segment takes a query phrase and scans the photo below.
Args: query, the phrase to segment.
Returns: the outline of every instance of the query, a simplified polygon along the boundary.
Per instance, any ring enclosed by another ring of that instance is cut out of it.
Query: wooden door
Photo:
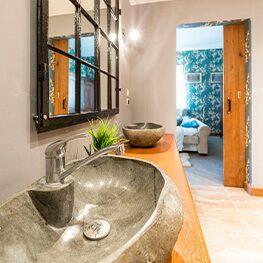
[[[69,59],[65,56],[64,56],[57,53],[55,55],[55,61],[54,92],[54,113],[55,115],[66,114],[68,113],[69,81]],[[62,39],[60,40],[55,40],[54,46],[57,48],[66,52],[68,52],[69,47],[69,43],[68,39]]]
[[[245,26],[243,23],[224,26],[224,185],[226,186],[243,187],[245,180],[245,30],[246,32]]]

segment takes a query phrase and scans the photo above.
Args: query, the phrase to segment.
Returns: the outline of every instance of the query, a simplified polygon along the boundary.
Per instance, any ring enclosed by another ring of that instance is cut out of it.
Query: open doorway
[[[223,95],[223,26],[221,26],[177,28],[177,53],[176,84],[178,125],[177,129],[178,145],[180,151],[183,159],[190,157],[186,166],[192,166],[187,169],[189,182],[191,184],[213,185],[218,184],[223,184],[223,103],[222,104]]]
[[[249,73],[250,55],[246,48],[250,46],[249,31],[249,20],[236,21],[179,25],[177,29],[177,67],[176,71],[177,117],[177,144],[186,167],[192,166],[186,171],[190,184],[213,185],[220,185],[242,187],[250,180],[249,175],[249,154],[250,148],[249,137],[250,92]]]

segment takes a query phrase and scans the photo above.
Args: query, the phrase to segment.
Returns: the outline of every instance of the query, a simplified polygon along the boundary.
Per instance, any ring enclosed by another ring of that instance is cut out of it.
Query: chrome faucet
[[[46,183],[63,183],[66,177],[83,166],[89,163],[103,155],[108,154],[106,153],[114,152],[118,155],[123,154],[125,149],[123,144],[118,144],[106,147],[81,160],[65,171],[65,162],[66,146],[69,141],[80,138],[85,138],[87,134],[80,134],[65,139],[63,140],[59,140],[47,146],[45,153],[46,159]]]

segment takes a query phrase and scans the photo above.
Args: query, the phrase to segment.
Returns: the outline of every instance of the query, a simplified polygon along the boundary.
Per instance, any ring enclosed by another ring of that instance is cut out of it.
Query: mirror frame
[[[38,132],[43,132],[86,122],[89,120],[115,115],[119,113],[119,43],[118,39],[119,31],[119,17],[120,13],[119,4],[119,0],[94,0],[95,15],[100,22],[100,1],[104,1],[107,7],[107,32],[104,32],[100,26],[99,22],[96,22],[96,18],[92,18],[81,5],[79,0],[68,0],[76,7],[75,18],[75,42],[76,52],[75,56],[51,46],[48,41],[49,0],[37,0],[37,67],[37,113],[33,117]],[[50,115],[49,110],[49,59],[48,54],[49,50],[54,51],[69,58],[74,60],[76,64],[75,105],[75,113],[60,115]],[[95,98],[95,111],[82,113],[81,110],[81,64],[86,66],[95,70],[94,86]],[[81,54],[81,16],[83,16],[95,27],[95,57],[96,65],[91,64],[76,54]],[[108,41],[108,71],[100,69],[100,38],[103,37]],[[101,110],[101,93],[100,76],[102,72],[108,77],[107,93],[107,110]],[[116,76],[111,75],[111,48],[114,48],[116,52]],[[116,23],[116,32],[117,38],[115,43],[109,38],[112,17]],[[112,79],[114,79],[116,84],[115,90],[116,98],[116,107],[112,108]],[[115,1],[115,8],[111,8],[111,1]]]

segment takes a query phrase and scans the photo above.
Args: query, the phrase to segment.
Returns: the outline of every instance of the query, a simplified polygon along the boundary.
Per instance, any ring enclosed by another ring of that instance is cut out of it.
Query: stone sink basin
[[[154,145],[161,139],[165,132],[165,128],[161,125],[153,123],[133,123],[123,127],[123,133],[125,137],[129,140],[129,142],[132,146],[139,147],[149,147]]]
[[[83,167],[71,175],[74,182],[73,192],[74,200],[66,200],[73,203],[73,211],[71,220],[63,227],[59,228],[49,225],[43,216],[48,210],[48,206],[41,202],[42,206],[36,208],[32,201],[36,204],[35,196],[31,194],[36,191],[45,192],[61,190],[47,188],[42,184],[43,180],[37,182],[24,191],[13,197],[0,206],[0,262],[85,262],[89,263],[116,262],[137,262],[166,262],[176,241],[182,225],[183,217],[182,203],[178,195],[175,185],[168,176],[153,164],[136,159],[123,157],[105,156]],[[111,229],[108,236],[100,240],[94,241],[89,240],[82,234],[86,224],[89,220],[100,218],[109,222]],[[67,202],[61,198],[60,202],[64,210]]]

